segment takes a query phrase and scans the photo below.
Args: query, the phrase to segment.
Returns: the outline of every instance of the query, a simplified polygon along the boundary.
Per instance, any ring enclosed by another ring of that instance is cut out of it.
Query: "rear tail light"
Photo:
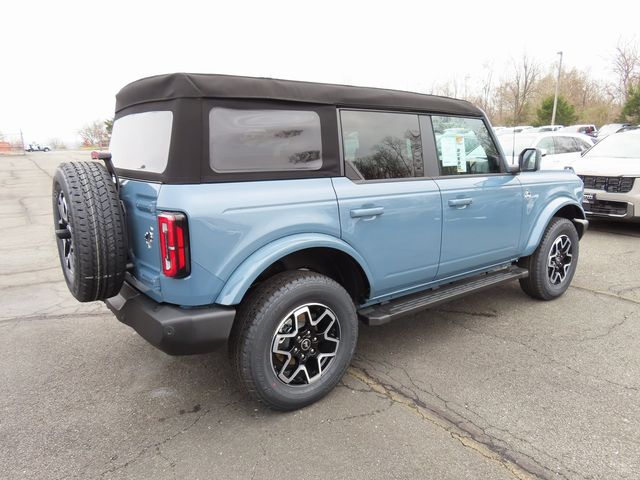
[[[166,276],[174,278],[182,278],[188,276],[190,272],[189,243],[187,219],[183,213],[171,212],[163,212],[158,215],[158,220],[162,266],[162,271]]]

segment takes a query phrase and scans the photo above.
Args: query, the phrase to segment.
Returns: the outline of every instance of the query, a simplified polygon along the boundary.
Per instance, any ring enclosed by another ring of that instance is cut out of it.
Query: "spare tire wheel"
[[[52,196],[54,224],[59,256],[65,280],[70,291],[77,300],[84,302],[103,300],[117,294],[122,286],[126,269],[127,247],[124,215],[113,179],[105,167],[97,162],[72,162],[59,165],[54,175]]]

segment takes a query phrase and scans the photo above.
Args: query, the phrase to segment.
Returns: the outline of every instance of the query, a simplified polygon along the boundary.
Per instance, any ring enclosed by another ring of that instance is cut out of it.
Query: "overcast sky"
[[[468,74],[470,90],[487,62],[495,67],[494,79],[503,75],[510,57],[520,57],[524,51],[551,69],[562,49],[566,67],[589,68],[595,78],[611,77],[610,60],[619,38],[638,39],[638,5],[582,1],[493,2],[489,1],[321,1],[171,1],[51,1],[5,0],[0,8],[0,133],[24,131],[26,141],[45,142],[56,136],[72,142],[78,129],[87,122],[112,116],[117,91],[128,82],[150,75],[179,71],[252,75],[373,86],[429,92],[434,84],[456,77],[461,83]]]

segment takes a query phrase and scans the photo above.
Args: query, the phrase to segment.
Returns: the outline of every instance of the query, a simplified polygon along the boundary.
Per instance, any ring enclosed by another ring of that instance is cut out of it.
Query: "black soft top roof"
[[[421,111],[472,116],[482,116],[482,112],[467,101],[438,96],[386,89],[263,78],[210,74],[173,73],[144,78],[131,83],[120,90],[116,97],[116,112],[140,104],[184,98],[215,98],[271,100],[349,107]]]

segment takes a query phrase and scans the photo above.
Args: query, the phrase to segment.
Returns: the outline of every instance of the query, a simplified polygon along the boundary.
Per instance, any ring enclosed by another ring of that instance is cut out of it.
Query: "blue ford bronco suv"
[[[110,152],[94,152],[93,160],[60,164],[53,181],[53,209],[60,262],[70,292],[80,301],[104,301],[117,318],[164,352],[174,355],[209,352],[227,341],[232,364],[240,382],[252,396],[274,409],[291,410],[307,405],[326,395],[342,377],[355,351],[359,324],[378,325],[516,278],[527,295],[549,301],[565,293],[578,266],[579,240],[588,226],[582,206],[583,183],[571,170],[539,171],[540,151],[523,150],[517,166],[508,165],[484,113],[466,101],[393,90],[233,76],[178,73],[147,78],[128,84],[118,93]]]

